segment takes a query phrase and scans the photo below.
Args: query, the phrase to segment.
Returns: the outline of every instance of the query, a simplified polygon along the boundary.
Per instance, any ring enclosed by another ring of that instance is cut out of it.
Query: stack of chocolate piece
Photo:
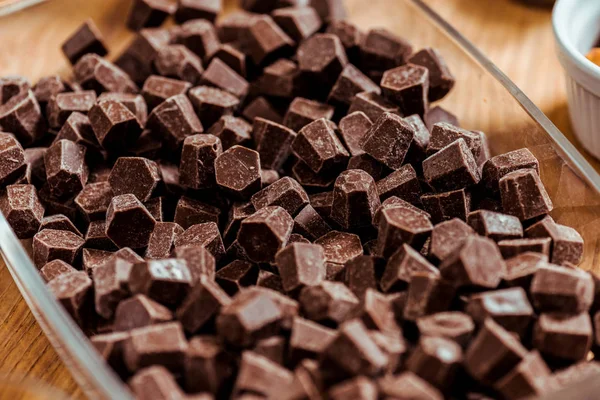
[[[557,224],[549,214],[554,207],[539,177],[539,162],[526,148],[491,157],[485,133],[461,128],[456,117],[436,104],[453,88],[454,80],[439,51],[413,48],[409,42],[382,28],[364,32],[344,18],[344,10],[339,0],[243,0],[242,9],[214,21],[221,8],[220,0],[136,0],[127,25],[138,34],[113,64],[94,21],[87,21],[62,47],[73,68],[73,81],[50,75],[32,86],[22,77],[0,78],[0,209],[20,239],[33,239],[33,260],[50,289],[87,334],[100,353],[140,399],[443,399],[524,398],[558,390],[600,370],[590,351],[600,344],[600,297],[597,277],[576,268],[583,255],[583,238],[572,228]],[[171,14],[179,25],[159,27]]]

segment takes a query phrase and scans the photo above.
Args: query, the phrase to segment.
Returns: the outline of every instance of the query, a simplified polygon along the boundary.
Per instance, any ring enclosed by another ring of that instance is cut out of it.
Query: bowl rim
[[[596,94],[600,94],[600,67],[591,61],[582,53],[578,50],[569,36],[567,27],[572,21],[572,11],[575,10],[582,0],[557,0],[553,9],[552,16],[552,24],[554,36],[559,50],[559,59],[568,73],[581,83],[587,88],[597,82],[598,89]],[[598,2],[599,7],[600,9],[600,2]],[[573,68],[577,69],[574,72]]]

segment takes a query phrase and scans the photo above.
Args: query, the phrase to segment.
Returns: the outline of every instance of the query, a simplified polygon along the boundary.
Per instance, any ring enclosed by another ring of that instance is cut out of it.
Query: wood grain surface
[[[444,17],[495,62],[550,118],[569,139],[574,140],[568,117],[563,73],[555,54],[550,18],[552,13],[547,9],[529,8],[510,0],[424,0]],[[113,54],[117,54],[125,45],[130,34],[123,27],[130,1],[116,0],[51,0],[32,9],[0,19],[0,75],[21,74],[34,81],[50,71],[68,71],[68,64],[60,53],[59,45],[86,17],[93,16],[104,34]],[[84,398],[82,393],[50,345],[22,298],[7,269],[0,260],[0,372],[36,378],[61,390],[74,398]],[[369,0],[369,7],[384,7],[388,0]],[[599,170],[600,163],[584,153],[586,158]],[[349,7],[357,6],[364,0],[347,0]],[[39,26],[39,30],[30,30],[29,26]],[[51,24],[41,23],[50,20]]]

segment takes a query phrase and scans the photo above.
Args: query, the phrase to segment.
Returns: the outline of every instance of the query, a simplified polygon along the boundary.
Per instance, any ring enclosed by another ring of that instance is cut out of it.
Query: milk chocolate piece
[[[173,319],[173,313],[167,308],[147,297],[140,294],[125,300],[121,301],[117,307],[115,314],[115,324],[114,329],[117,331],[126,331],[163,322],[167,322]]]
[[[113,316],[119,302],[129,296],[129,287],[128,282],[133,264],[130,260],[113,255],[102,264],[95,267],[91,270],[95,289],[94,293],[96,312],[104,318],[109,319]]]
[[[147,116],[148,112],[146,103],[143,96],[139,94],[123,93],[106,92],[101,94],[98,98],[98,102],[109,100],[113,100],[121,103],[131,111],[135,115],[142,126],[146,124]]]
[[[6,189],[0,196],[0,210],[16,235],[20,239],[25,239],[33,237],[40,229],[44,212],[44,208],[38,197],[36,189],[33,185],[9,185]]]
[[[340,281],[346,282],[351,291],[362,301],[365,297],[366,293],[368,289],[377,289],[379,285],[378,284],[384,271],[385,263],[383,259],[372,256],[359,255],[350,260],[345,263],[345,271],[339,272],[340,275],[345,274]]]
[[[396,67],[405,64],[407,59],[412,52],[412,46],[408,42],[385,29],[377,28],[369,31],[363,38],[360,45],[360,56],[361,68],[364,70],[374,70],[385,71]]]
[[[491,319],[487,318],[479,332],[470,344],[465,354],[464,365],[471,376],[480,382],[486,384],[492,384],[507,374],[527,356],[527,351],[514,335],[511,334]]]
[[[8,133],[0,132],[0,186],[4,187],[9,184],[14,183],[26,168],[25,152],[22,146],[12,134]]]
[[[104,219],[100,220],[90,221],[88,228],[85,235],[85,246],[91,248],[95,249],[108,250],[112,251],[118,249],[114,243],[106,234],[106,223]]]
[[[530,149],[523,148],[493,157],[484,164],[482,171],[482,179],[487,189],[495,192],[499,192],[499,183],[500,179],[509,173],[522,169],[530,168],[533,169],[539,173],[539,162],[529,150]]]
[[[551,372],[547,364],[537,351],[531,351],[527,356],[504,377],[495,384],[498,391],[507,399],[515,399],[541,395],[547,392],[546,382],[551,376]]]
[[[460,346],[455,342],[449,339],[442,337],[421,337],[416,348],[406,362],[407,370],[412,372],[424,379],[436,387],[447,388],[452,384],[459,366],[463,359],[463,352]]]
[[[417,206],[421,204],[421,187],[415,169],[409,164],[403,166],[386,177],[377,182],[377,189],[380,197],[383,201],[392,196],[395,196],[412,204]]]
[[[230,304],[231,300],[227,294],[213,281],[208,279],[202,278],[187,295],[177,310],[176,317],[181,323],[186,332],[194,333],[205,327],[213,326],[216,317],[222,308]]]
[[[548,255],[550,254],[551,240],[550,238],[538,238],[536,239],[521,239],[505,240],[498,242],[499,249],[505,259],[512,258],[522,253],[533,252]]]
[[[336,35],[328,34],[316,34],[301,43],[297,52],[297,56],[300,70],[319,82],[324,85],[326,90],[332,87],[348,63],[346,53],[341,41]]]
[[[549,216],[545,216],[544,218],[530,226],[526,231],[526,236],[532,238],[544,238],[549,237],[552,241],[550,258],[552,263],[564,265],[568,262],[578,266],[583,257],[583,240],[580,234],[573,228],[558,224]]]
[[[426,181],[435,188],[440,191],[458,190],[478,183],[480,179],[480,175],[474,158],[466,143],[463,139],[458,139],[423,161],[423,170]]]
[[[133,194],[126,194],[113,197],[107,211],[106,222],[106,234],[118,247],[130,247],[134,249],[143,248],[147,246],[156,222],[155,220],[140,201]]]
[[[395,292],[403,289],[407,287],[414,272],[426,272],[439,276],[439,271],[413,248],[406,244],[403,244],[392,254],[387,263],[385,270],[381,279],[381,287],[384,292]]]
[[[228,115],[224,115],[215,123],[211,127],[206,133],[214,135],[221,140],[223,150],[227,150],[235,145],[245,145],[251,138],[251,134],[252,126],[243,119]]]
[[[498,241],[510,239],[520,239],[523,235],[523,229],[521,223],[518,218],[509,215],[483,210],[479,210],[473,212],[468,215],[467,222],[479,235],[486,236],[498,242]]]
[[[584,360],[589,353],[592,342],[593,330],[590,315],[586,312],[578,314],[546,313],[541,313],[533,329],[533,347],[541,352],[543,355],[552,359],[567,360],[573,362]]]
[[[304,207],[309,204],[309,198],[302,186],[295,180],[289,177],[285,177],[280,179],[256,193],[251,197],[251,201],[256,211],[265,207],[272,206],[278,206],[284,208],[290,215],[294,216]]]
[[[441,400],[445,397],[437,389],[421,378],[410,371],[406,371],[398,375],[388,375],[378,380],[378,386],[379,390],[382,395],[391,396],[391,398],[401,398],[403,397],[427,400]]]
[[[293,380],[293,374],[287,369],[265,357],[250,351],[244,351],[240,363],[240,368],[234,386],[234,393],[248,392],[253,393],[258,393],[267,398],[272,397],[276,397],[285,391],[291,384]]]
[[[64,230],[72,232],[80,236],[83,236],[78,229],[69,218],[64,215],[60,214],[57,214],[49,216],[43,218],[39,229],[40,231],[44,229]]]
[[[415,320],[421,337],[443,337],[455,341],[462,346],[466,346],[472,335],[475,330],[475,325],[471,317],[464,313],[456,311],[450,311],[437,313],[419,318]]]
[[[0,105],[7,103],[11,98],[24,92],[28,92],[31,88],[36,98],[39,103],[40,100],[37,95],[35,88],[32,89],[29,82],[26,78],[19,76],[8,76],[0,78]]]
[[[395,105],[387,100],[376,92],[362,92],[355,95],[353,99],[348,113],[350,114],[359,111],[364,112],[367,117],[373,122],[375,122],[385,113],[401,114],[399,108]]]
[[[322,24],[321,19],[314,8],[310,7],[284,7],[273,11],[272,16],[274,20],[290,37],[292,39],[298,42],[308,38],[317,32],[320,28]]]
[[[191,20],[204,19],[214,23],[218,15],[222,10],[223,6],[221,0],[182,0],[178,2],[177,10],[174,16],[177,23],[182,23]]]
[[[0,128],[6,132],[13,133],[16,138],[24,145],[29,145],[44,136],[47,128],[46,123],[39,105],[32,91],[28,90],[14,96],[9,101],[0,106]]]
[[[349,155],[337,136],[335,130],[335,124],[323,118],[311,123],[302,128],[294,139],[292,145],[292,149],[295,155],[303,161],[316,173],[329,170],[347,161]]]
[[[175,212],[174,221],[185,229],[197,224],[210,222],[219,223],[219,218],[221,211],[220,209],[214,206],[183,196],[178,200]]]
[[[424,210],[428,212],[431,216],[431,220],[435,223],[438,223],[456,218],[461,220],[466,221],[471,207],[471,193],[462,189],[452,191],[441,193],[423,195],[421,198]]]
[[[416,115],[424,116],[429,106],[428,100],[429,82],[429,72],[427,68],[417,65],[409,64],[386,71],[383,75],[381,83],[383,94],[391,101],[400,105],[403,112],[407,115],[418,114]]]
[[[362,143],[362,147],[365,152],[392,169],[397,170],[402,166],[405,156],[414,137],[414,131],[412,127],[396,114],[386,112],[376,120],[363,139]]]
[[[250,262],[241,260],[235,260],[218,270],[215,277],[217,283],[225,292],[231,296],[240,291],[245,287],[255,285],[257,282],[259,271],[258,267],[254,264]]]
[[[239,198],[248,199],[254,193],[261,189],[261,179],[260,170],[261,170],[259,153],[248,148],[236,145],[221,154],[215,161],[215,172],[216,182],[219,187]]]
[[[132,30],[137,31],[143,28],[154,27],[159,27],[168,17],[174,13],[177,8],[176,5],[168,0],[135,0],[129,12],[127,23],[127,27]]]
[[[178,305],[186,295],[192,285],[192,280],[190,272],[185,262],[177,259],[163,259],[161,260],[151,260],[133,265],[129,277],[129,287],[132,293],[137,293],[144,294],[156,301],[166,305]]]
[[[210,251],[201,245],[195,245],[185,245],[177,247],[172,251],[172,257],[185,261],[191,276],[193,285],[197,283],[203,276],[209,280],[213,280],[215,276],[216,266],[215,258]]]
[[[242,113],[243,117],[250,121],[254,121],[257,117],[272,121],[280,124],[283,120],[282,116],[269,100],[262,96],[256,98],[245,107]]]
[[[220,260],[225,251],[220,233],[217,224],[213,222],[209,222],[207,223],[202,223],[191,226],[176,238],[175,245],[176,248],[183,246],[195,245],[199,245],[205,248],[211,253],[217,262]]]
[[[268,262],[273,260],[277,251],[285,247],[291,233],[293,226],[293,219],[286,210],[278,206],[269,206],[259,210],[255,213],[242,221],[240,227],[237,238],[240,245],[251,260],[257,262]]]
[[[389,257],[402,243],[406,243],[415,248],[421,248],[431,233],[433,226],[427,217],[422,214],[411,209],[405,208],[397,207],[382,210],[379,225],[379,229],[377,253],[384,257]]]
[[[322,118],[327,119],[332,119],[335,108],[327,104],[320,103],[317,101],[307,99],[300,97],[296,97],[290,104],[283,120],[283,125],[297,132],[312,122]]]
[[[193,106],[185,95],[181,94],[167,99],[152,111],[148,119],[147,127],[159,135],[172,148],[178,148],[186,137],[194,135],[203,132],[203,127],[200,121],[194,112]]]
[[[440,223],[434,226],[431,235],[431,241],[429,253],[435,260],[442,261],[452,254],[457,248],[461,246],[467,237],[475,234],[475,231],[469,226],[459,219],[456,218],[451,220]]]
[[[382,90],[373,81],[352,64],[347,64],[339,75],[337,80],[331,90],[328,96],[328,102],[332,104],[347,108],[350,107],[354,98],[358,93],[369,92],[380,94]]]
[[[216,324],[218,335],[227,342],[237,347],[247,347],[252,345],[258,340],[272,336],[277,333],[283,316],[282,311],[278,304],[267,294],[263,291],[245,290],[236,294],[231,303],[222,308],[220,313],[217,317]]]
[[[359,320],[354,320],[343,323],[340,327],[336,336],[327,347],[323,356],[324,362],[328,362],[339,368],[347,374],[351,376],[361,375],[374,376],[382,372],[388,362],[388,358],[371,339],[363,323]]]
[[[294,219],[294,232],[300,234],[310,240],[316,240],[331,231],[332,229],[328,224],[317,212],[310,204],[309,204],[300,210]]]
[[[428,69],[429,75],[429,86],[428,97],[429,101],[433,102],[441,99],[447,95],[449,91],[454,87],[455,80],[443,58],[438,50],[431,48],[425,48],[415,53],[408,59],[408,63],[422,66]]]
[[[168,29],[155,28],[141,29],[127,47],[116,60],[115,64],[125,72],[137,84],[142,85],[146,79],[154,73],[153,63],[160,49],[168,45],[172,39],[173,31]]]
[[[209,21],[201,19],[195,19],[183,23],[172,41],[175,43],[184,45],[202,59],[207,60],[211,58],[214,53],[219,49],[220,42],[214,27]]]
[[[548,213],[553,210],[553,205],[535,169],[522,169],[507,174],[502,177],[499,182],[503,207],[505,212],[515,216],[522,220],[527,220]]]
[[[47,286],[49,290],[57,299],[65,309],[78,324],[83,324],[88,317],[92,302],[92,296],[93,286],[92,281],[85,272],[79,271],[63,274],[48,282]]]
[[[373,124],[366,114],[360,111],[356,111],[342,118],[339,124],[339,129],[341,137],[346,147],[352,156],[358,156],[365,153],[361,145],[362,140],[365,136]]]
[[[357,235],[349,233],[336,231],[332,231],[316,240],[314,243],[323,246],[325,254],[326,261],[338,264],[343,264],[352,259],[363,254],[363,251],[360,239]]]
[[[589,310],[593,301],[594,291],[594,282],[590,274],[582,270],[548,264],[540,266],[535,272],[531,285],[530,292],[535,308],[544,312],[553,312],[576,313]]]
[[[474,286],[488,288],[496,288],[500,282],[504,274],[506,267],[496,244],[492,240],[482,237],[473,235],[466,238],[462,246],[458,248],[444,260],[440,266],[440,271],[443,277],[450,280],[457,286]]]
[[[152,110],[166,100],[171,97],[187,93],[192,86],[189,82],[153,75],[146,80],[142,89],[142,94],[150,110]]]
[[[491,318],[505,329],[518,335],[523,338],[527,332],[534,315],[534,311],[528,299],[525,290],[519,287],[486,292],[474,295],[470,297],[466,306],[466,311],[473,319],[477,323],[482,323],[487,318]]]
[[[71,114],[77,112],[84,114],[89,112],[96,102],[96,94],[92,91],[80,91],[82,92],[66,93],[59,93],[53,96],[49,99],[46,111],[50,127],[57,128],[57,129],[63,126]]]
[[[184,373],[185,381],[185,386],[187,390],[194,393],[203,392],[207,392],[216,394],[222,386],[223,382],[230,377],[233,372],[232,358],[223,347],[216,337],[212,336],[197,336],[190,339],[185,361]]]
[[[51,261],[45,265],[40,269],[40,273],[42,276],[45,282],[49,282],[58,277],[62,275],[69,274],[78,271],[70,265],[61,260],[57,259],[52,261]]]
[[[289,156],[291,146],[296,136],[294,131],[284,126],[268,120],[259,117],[254,120],[252,136],[257,150],[260,155],[260,159],[261,167],[267,169],[276,169],[280,168]]]
[[[346,229],[362,227],[371,225],[375,212],[380,205],[379,198],[374,180],[370,175],[361,170],[348,170],[341,173],[336,180],[333,192],[333,199],[331,215],[332,219]]]
[[[93,53],[102,56],[106,55],[108,51],[104,43],[104,40],[101,33],[92,19],[87,19],[63,44],[61,48],[64,54],[74,66],[80,58],[89,53]]]
[[[110,151],[122,151],[126,148],[132,146],[137,140],[142,132],[142,128],[136,116],[126,106],[119,102],[112,100],[107,100],[98,103],[89,111],[89,119],[97,139],[101,146]]]
[[[136,93],[139,91],[137,86],[124,71],[112,63],[96,55],[87,53],[74,65],[73,69],[76,80],[84,90],[92,90],[99,94],[103,92]]]
[[[140,370],[129,380],[128,385],[135,394],[136,398],[143,400],[155,399],[160,400],[166,400],[172,398],[185,398],[173,375],[168,370],[163,367],[158,365],[154,365]]]
[[[267,64],[277,59],[291,54],[295,43],[275,22],[270,16],[266,15],[255,18],[251,18],[249,22],[243,38],[243,43],[247,53],[256,65]]]
[[[144,256],[149,259],[163,259],[169,257],[174,246],[175,240],[178,235],[184,232],[184,230],[178,223],[164,222],[157,222],[150,237],[148,245]]]
[[[259,88],[263,95],[272,96],[280,98],[290,99],[307,91],[302,86],[303,78],[297,64],[290,60],[282,58],[265,67],[262,74],[255,83]],[[298,131],[302,127],[289,127]],[[310,100],[303,99],[305,102]],[[292,102],[296,101],[295,97]]]
[[[243,101],[247,94],[249,89],[249,85],[247,81],[224,62],[216,57],[212,60],[202,75],[201,84],[215,87],[234,95],[241,101]]]
[[[178,322],[169,322],[141,327],[130,331],[130,337],[124,342],[124,357],[125,363],[130,372],[134,372],[151,365],[158,365],[166,368],[173,372],[178,372],[182,371],[184,360],[184,355],[187,349],[188,344],[185,338],[181,324]]]

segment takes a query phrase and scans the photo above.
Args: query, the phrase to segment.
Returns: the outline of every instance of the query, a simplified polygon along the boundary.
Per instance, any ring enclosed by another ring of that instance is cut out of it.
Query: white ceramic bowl
[[[586,150],[596,157],[600,159],[600,67],[588,60],[585,55],[597,42],[600,36],[600,0],[557,0],[553,12],[553,27],[557,45],[557,50],[559,59],[566,72],[567,94],[572,125],[576,135]],[[539,82],[542,86],[545,82]]]

